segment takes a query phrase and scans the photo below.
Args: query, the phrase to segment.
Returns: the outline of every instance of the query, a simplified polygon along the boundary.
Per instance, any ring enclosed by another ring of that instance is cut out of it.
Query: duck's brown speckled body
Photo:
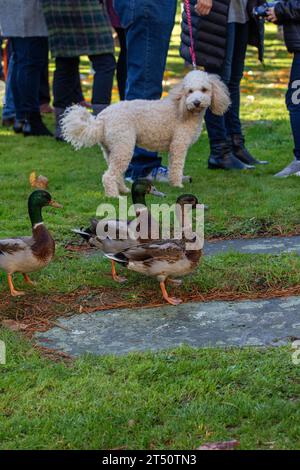
[[[40,270],[46,267],[54,257],[55,251],[55,242],[42,220],[41,211],[42,207],[49,205],[56,207],[61,207],[52,200],[48,192],[39,190],[32,193],[28,202],[29,213],[32,223],[32,236],[28,237],[23,237],[4,239],[0,240],[0,268],[7,273],[9,286],[11,291],[11,295],[15,296],[22,295],[23,292],[15,290],[12,280],[13,273],[22,273],[27,283],[33,284],[27,274]]]

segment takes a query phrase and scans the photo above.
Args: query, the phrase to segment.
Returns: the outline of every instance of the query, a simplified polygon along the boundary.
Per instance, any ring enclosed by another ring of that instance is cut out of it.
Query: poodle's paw
[[[172,185],[173,186],[177,187],[182,188],[184,187],[182,183],[182,181],[183,180],[179,179],[170,178],[170,182]]]
[[[121,195],[120,194],[117,188],[105,188],[105,193],[107,197],[110,197],[117,198]]]
[[[177,175],[179,174],[170,172],[169,175],[169,180],[170,182],[173,186],[182,188],[183,187],[182,176],[183,175]]]
[[[126,186],[125,185],[120,187],[120,192],[123,194],[128,194],[130,193],[130,189]]]
[[[102,182],[104,187],[105,193],[107,197],[119,197],[119,188],[115,177],[106,172],[103,176],[102,178]]]

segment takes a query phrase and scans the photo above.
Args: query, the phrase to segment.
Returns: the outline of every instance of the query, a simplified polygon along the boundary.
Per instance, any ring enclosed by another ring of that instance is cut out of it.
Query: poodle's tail
[[[101,118],[93,116],[87,109],[79,105],[75,105],[68,108],[65,112],[60,124],[61,126],[63,137],[67,142],[71,143],[73,147],[77,150],[83,147],[91,147],[97,144],[100,144],[103,138],[103,121]]]

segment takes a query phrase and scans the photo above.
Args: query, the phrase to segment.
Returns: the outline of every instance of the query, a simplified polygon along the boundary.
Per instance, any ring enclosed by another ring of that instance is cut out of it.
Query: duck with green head
[[[145,214],[148,219],[148,236],[142,239],[139,237],[133,237],[135,220],[129,221],[116,219],[112,220],[104,220],[92,219],[89,227],[85,229],[74,229],[73,232],[79,235],[91,245],[89,246],[96,247],[104,253],[117,253],[131,246],[146,242],[151,240],[151,233],[153,221],[151,214],[147,207],[146,200],[147,195],[152,195],[164,198],[165,194],[158,191],[149,180],[140,178],[133,183],[131,190],[132,202],[135,207],[135,211],[137,216],[143,211],[147,211]],[[111,259],[112,271],[112,276],[115,281],[120,282],[126,281],[126,279],[117,275],[115,267],[115,262]],[[110,233],[115,233],[114,238],[100,236],[96,234]]]
[[[41,270],[49,264],[55,253],[55,243],[50,233],[44,224],[42,216],[42,207],[51,206],[57,208],[63,207],[53,200],[48,192],[43,190],[36,190],[30,196],[28,200],[28,211],[32,226],[32,236],[6,239],[0,239],[0,268],[7,273],[8,282],[10,290],[12,296],[17,296],[24,295],[24,292],[15,290],[13,283],[12,275],[17,272],[22,274],[26,283],[34,285],[27,273],[29,273]]]

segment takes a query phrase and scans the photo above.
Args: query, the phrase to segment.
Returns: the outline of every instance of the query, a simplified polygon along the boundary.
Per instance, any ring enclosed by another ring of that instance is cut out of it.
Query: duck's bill
[[[51,200],[49,203],[50,206],[56,208],[61,208],[62,210],[63,206],[54,200]]]
[[[165,193],[158,191],[153,185],[150,191],[150,194],[154,195],[158,197],[165,197],[166,195]]]

